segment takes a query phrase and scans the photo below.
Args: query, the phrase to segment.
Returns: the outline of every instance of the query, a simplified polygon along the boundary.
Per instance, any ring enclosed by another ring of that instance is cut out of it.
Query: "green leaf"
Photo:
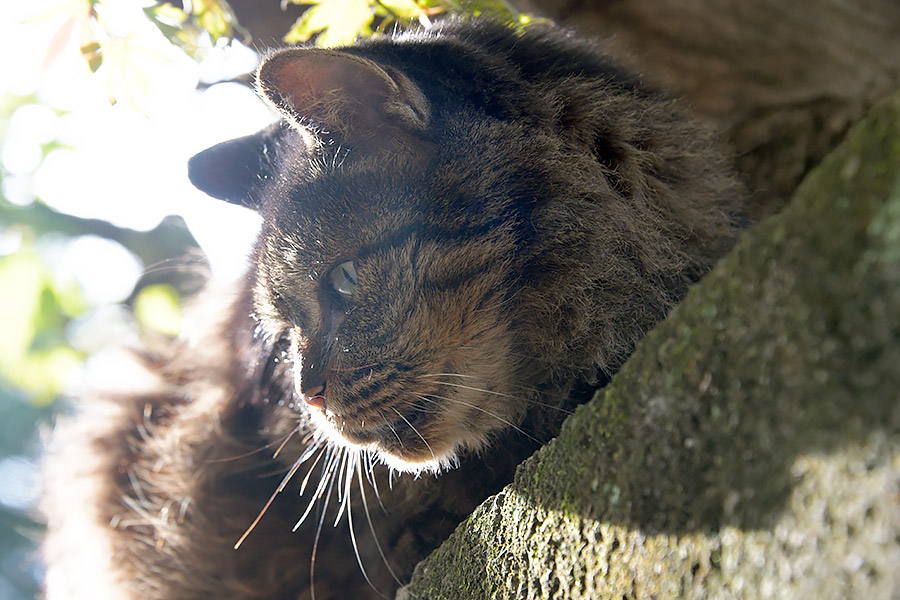
[[[138,294],[133,304],[134,313],[141,325],[153,331],[167,335],[175,336],[179,333],[183,314],[179,294],[170,284],[157,284],[143,288]]]
[[[54,288],[54,292],[56,305],[60,313],[70,318],[78,317],[84,314],[89,308],[83,289],[78,282],[73,280],[66,283],[57,282]]]
[[[184,48],[183,41],[181,35],[190,16],[182,10],[167,3],[144,8],[143,10],[145,14],[160,31],[166,39],[172,43]]]
[[[536,21],[535,19],[521,13],[507,0],[422,0],[424,4],[429,5],[435,3],[444,7],[450,12],[457,14],[466,14],[477,17],[485,16],[516,26],[522,27]],[[538,21],[545,21],[543,18]]]
[[[184,10],[169,3],[164,3],[144,8],[144,12],[153,20],[158,21],[167,22],[174,26],[184,24],[187,20],[189,16]]]
[[[308,41],[314,35],[330,26],[328,10],[321,11],[319,6],[313,6],[305,10],[282,40],[288,43],[295,43]]]
[[[414,0],[379,0],[377,3],[385,8],[392,16],[403,19],[414,19],[427,12],[426,9],[421,6]]]
[[[81,47],[80,50],[83,56],[87,62],[89,67],[92,72],[97,72],[102,63],[101,45],[97,42],[91,42]]]
[[[240,29],[230,6],[223,0],[193,0],[190,13],[168,3],[160,4],[143,9],[145,14],[154,24],[169,42],[179,47],[192,57],[196,58],[202,47],[208,46],[207,36],[214,44],[220,39],[230,40],[234,37],[235,29]]]
[[[193,0],[192,4],[193,8],[192,14],[203,29],[208,32],[214,44],[219,38],[231,39],[233,34],[232,25],[235,20],[231,9],[225,2],[221,2],[217,0]]]
[[[40,312],[41,298],[49,280],[46,268],[41,260],[31,251],[20,251],[0,259],[0,289],[5,291],[0,297],[0,373],[12,372],[15,366],[28,351],[36,335],[36,321]]]
[[[32,250],[21,250],[0,259],[0,288],[6,292],[0,298],[0,376],[12,385],[29,393],[34,404],[43,405],[53,401],[68,384],[82,361],[81,355],[65,345],[64,328],[68,320],[60,309],[57,292],[54,288],[46,265]]]
[[[43,406],[49,404],[63,391],[68,387],[83,361],[83,357],[73,349],[65,346],[58,346],[31,353],[22,358],[14,372],[5,374],[8,381],[15,386],[32,393],[31,402],[39,406]]]
[[[357,37],[371,33],[370,26],[374,18],[374,10],[371,6],[369,0],[317,0],[310,8],[306,10],[283,39],[288,43],[305,42],[318,33],[316,45],[322,47],[330,47],[351,44]]]

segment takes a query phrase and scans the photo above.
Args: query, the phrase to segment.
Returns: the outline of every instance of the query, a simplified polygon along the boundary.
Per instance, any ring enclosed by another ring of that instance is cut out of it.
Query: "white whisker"
[[[363,505],[364,511],[375,545],[382,560],[392,577],[398,585],[402,586],[403,583],[396,574],[388,561],[376,534],[368,506],[362,478],[362,470],[359,464],[357,464],[357,473],[359,484],[361,499]]]
[[[292,438],[296,432],[300,431],[301,427],[299,424],[298,426],[291,430],[291,432],[286,436],[284,440],[279,446],[271,458],[276,459],[284,448]],[[305,452],[309,450],[312,446],[312,445],[306,448],[308,449]]]
[[[387,596],[376,588],[365,570],[359,549],[354,528],[352,514],[352,509],[347,509],[347,515],[351,541],[356,559],[361,572],[365,580],[372,590],[376,592],[380,597],[387,599]],[[353,471],[359,471],[359,453],[354,453],[352,457],[346,462],[345,479],[345,489],[344,494],[345,500],[345,504],[349,504],[349,499],[351,487]],[[363,489],[360,486],[360,493],[364,495]],[[376,538],[376,545],[379,545]]]
[[[400,445],[401,449],[403,445],[403,444],[401,439],[396,431],[392,425],[387,420],[383,415],[382,419],[387,426],[395,437]]]
[[[428,449],[432,456],[433,460],[437,461],[436,456],[431,447],[425,439],[413,425],[398,411],[392,407],[391,408],[412,430],[423,442]]]
[[[235,544],[233,549],[237,550],[257,525],[274,501],[277,495],[283,491],[290,480],[299,468],[312,454],[319,446],[320,441],[316,440],[312,445],[307,448],[293,464],[288,472],[277,487],[254,520]]]
[[[404,394],[433,405],[438,408],[429,411],[431,414],[440,415],[444,412],[441,409],[440,403],[432,399],[427,398],[420,394],[411,392],[401,391]],[[464,421],[454,416],[454,420],[471,435],[474,435]],[[417,402],[406,402],[406,404],[410,406],[417,407]],[[419,409],[424,411],[425,409],[420,407]]]
[[[302,496],[303,495],[308,483],[311,476],[314,471],[316,466],[321,459],[326,453],[321,451],[309,469],[301,484],[298,495]]]
[[[334,479],[332,478],[327,488],[325,495],[325,500],[317,526],[314,538],[313,546],[310,563],[310,588],[311,600],[315,600],[315,582],[314,573],[317,550],[330,497]],[[295,526],[294,531],[299,527],[299,523]]]
[[[461,384],[457,384],[444,381],[441,381],[440,384],[443,385],[465,389],[498,396],[507,398],[516,399],[520,399],[520,397],[513,395],[495,391]]]
[[[415,395],[423,400],[438,403],[433,398],[457,403],[468,407],[483,413],[505,424],[526,437],[540,444],[544,443],[508,420],[485,409],[474,404],[469,403],[459,399],[435,394],[427,394],[423,395],[417,394]]]
[[[374,473],[374,463],[373,459],[374,453],[369,450],[365,450],[365,458],[366,468],[365,466],[366,477],[375,493],[376,498],[384,510],[384,507],[381,500],[376,477]]]
[[[340,520],[349,502],[349,478],[347,474],[350,468],[350,462],[355,455],[353,451],[347,448],[342,448],[342,456],[341,461],[335,476],[339,481],[343,481],[344,485],[339,485],[337,499],[338,497],[339,507],[333,526],[336,527]]]
[[[454,387],[458,387],[471,390],[516,399],[521,397],[486,389],[456,384],[444,381],[440,381],[441,384]],[[483,381],[483,378],[471,375],[452,373],[427,373],[419,376],[424,378],[449,377],[453,377],[473,379]],[[529,399],[529,404],[559,411],[566,414],[573,414],[573,411],[562,407]],[[527,386],[512,384],[512,387],[518,388],[526,392],[539,394],[544,396],[549,395],[544,392],[535,388]],[[560,398],[569,399],[569,394],[556,394]]]
[[[329,482],[333,482],[334,465],[340,460],[334,456],[340,453],[340,449],[330,445],[326,449],[326,460],[319,483],[310,500],[306,509],[291,531],[296,531],[302,524],[311,512],[316,501],[321,497],[326,485],[330,494],[331,486]]]

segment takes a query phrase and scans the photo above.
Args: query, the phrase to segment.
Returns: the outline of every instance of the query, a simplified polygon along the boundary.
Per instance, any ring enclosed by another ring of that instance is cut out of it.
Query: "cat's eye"
[[[355,267],[352,261],[346,261],[336,266],[329,275],[330,282],[335,291],[342,296],[346,298],[352,297],[357,287],[358,281]]]

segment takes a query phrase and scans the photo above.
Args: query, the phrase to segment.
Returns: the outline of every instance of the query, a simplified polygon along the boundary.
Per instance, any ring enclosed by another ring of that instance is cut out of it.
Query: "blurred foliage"
[[[69,320],[84,313],[86,306],[81,289],[75,285],[56,286],[43,259],[31,248],[26,247],[0,259],[0,289],[15,290],[16,293],[0,295],[0,331],[5,332],[0,339],[0,376],[14,386],[30,393],[33,402],[39,405],[49,404],[66,388],[84,355],[69,347],[64,335],[66,325]]]
[[[196,59],[210,40],[215,45],[219,40],[230,41],[237,34],[244,40],[249,40],[249,34],[239,26],[231,8],[225,1],[209,0],[192,0],[189,10],[177,7],[170,3],[161,3],[144,9],[145,14],[159,29],[167,39]]]
[[[485,16],[523,27],[532,21],[531,17],[518,11],[506,0],[282,0],[282,6],[288,3],[306,7],[297,21],[287,29],[283,39],[287,43],[306,42],[315,38],[315,44],[321,47],[331,47],[349,44],[358,38],[382,33],[393,27],[407,28],[416,24],[430,25],[431,19],[444,14]],[[238,37],[243,41],[248,41],[250,35],[239,26],[232,9],[225,0],[193,0],[189,9],[177,7],[170,3],[161,3],[144,10],[168,40],[196,57],[206,40],[211,39],[213,43]]]
[[[145,327],[158,333],[173,336],[177,335],[181,328],[181,322],[183,314],[180,297],[175,287],[169,284],[154,284],[142,288],[135,297],[133,304],[134,312],[139,322]]]
[[[351,43],[357,38],[381,33],[395,26],[406,28],[416,23],[430,25],[430,19],[442,14],[467,14],[475,16],[487,16],[516,25],[526,25],[532,20],[504,0],[471,0],[467,1],[443,0],[288,0],[294,4],[309,6],[284,37],[284,41],[289,43],[306,42],[315,36],[315,44],[322,47],[340,46]]]

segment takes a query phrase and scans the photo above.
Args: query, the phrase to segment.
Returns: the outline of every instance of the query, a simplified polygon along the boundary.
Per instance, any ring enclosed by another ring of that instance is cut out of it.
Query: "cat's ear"
[[[201,152],[190,159],[188,165],[188,173],[191,183],[212,197],[252,208],[258,208],[260,187],[272,170],[272,162],[287,128],[282,122],[278,122],[254,134],[220,143]]]
[[[309,130],[320,139],[331,139],[341,144],[369,151],[392,150],[413,145],[430,122],[430,109],[428,100],[415,83],[397,69],[379,65],[367,59],[336,50],[316,49],[290,49],[275,54],[263,63],[258,74],[259,87],[267,99],[293,124]]]

